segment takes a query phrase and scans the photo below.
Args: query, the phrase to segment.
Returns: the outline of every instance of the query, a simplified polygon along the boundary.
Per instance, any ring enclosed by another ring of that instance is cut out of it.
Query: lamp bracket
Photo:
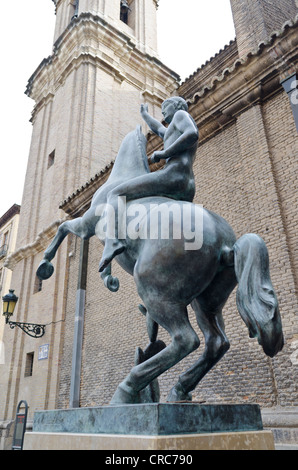
[[[13,329],[17,326],[23,330],[26,334],[34,338],[41,338],[45,333],[45,326],[47,325],[34,324],[30,323],[16,322],[9,321],[6,323],[8,323],[11,329]]]

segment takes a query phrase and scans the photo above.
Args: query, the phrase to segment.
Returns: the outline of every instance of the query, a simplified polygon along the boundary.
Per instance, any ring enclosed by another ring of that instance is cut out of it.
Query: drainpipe
[[[80,384],[81,374],[82,350],[84,327],[84,319],[87,277],[88,255],[89,240],[81,240],[80,255],[79,270],[77,291],[76,298],[75,324],[74,329],[74,337],[73,346],[72,365],[70,394],[69,408],[78,408],[80,403]]]

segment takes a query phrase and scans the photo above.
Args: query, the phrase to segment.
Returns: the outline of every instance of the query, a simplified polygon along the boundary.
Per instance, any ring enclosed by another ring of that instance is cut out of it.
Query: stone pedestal
[[[204,450],[274,450],[274,442],[272,432],[268,431],[258,431],[254,432],[222,433],[164,436],[149,436],[89,434],[57,433],[36,433],[34,432],[25,434],[24,450],[118,450],[145,451],[156,450],[177,450],[181,451]]]
[[[33,428],[33,433],[26,433],[24,449],[29,450],[69,450],[99,449],[106,450],[222,450],[274,450],[273,434],[269,431],[264,432],[259,405],[206,405],[191,403],[160,403],[158,404],[118,405],[90,408],[81,408],[65,410],[39,411],[35,413]]]

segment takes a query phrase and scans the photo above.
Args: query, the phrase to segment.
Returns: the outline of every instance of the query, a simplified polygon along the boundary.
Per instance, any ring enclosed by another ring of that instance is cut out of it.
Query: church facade
[[[63,220],[81,216],[89,206],[94,192],[107,180],[123,137],[142,122],[139,111],[141,103],[147,102],[151,114],[161,121],[160,107],[164,99],[176,95],[184,97],[200,131],[200,140],[194,167],[197,189],[194,201],[226,218],[238,237],[246,233],[258,233],[265,241],[269,250],[272,282],[278,294],[285,338],[284,350],[273,359],[265,356],[256,340],[248,338],[248,332],[237,311],[234,292],[224,309],[226,333],[231,345],[230,350],[194,391],[193,399],[206,402],[257,403],[266,411],[290,408],[294,413],[298,406],[298,321],[297,189],[298,151],[296,120],[296,73],[298,65],[298,9],[295,1],[231,0],[237,38],[180,85],[178,75],[158,60],[156,41],[157,0],[131,0],[127,2],[95,0],[56,0],[55,5],[57,18],[53,54],[42,62],[29,80],[26,93],[36,101],[32,116],[33,133],[21,211],[16,251],[8,258],[7,265],[12,271],[12,286],[19,297],[16,320],[46,324],[46,334],[40,339],[29,338],[18,329],[5,332],[5,383],[0,386],[0,417],[2,438],[13,419],[18,402],[25,399],[29,404],[31,421],[35,410],[101,405],[109,402],[116,388],[133,366],[136,347],[145,348],[149,341],[144,318],[138,311],[139,300],[133,279],[113,261],[113,274],[119,278],[121,288],[115,294],[106,289],[97,271],[103,248],[96,236],[85,242],[71,235],[62,244],[54,261],[55,273],[49,280],[37,283],[35,272],[46,248]],[[195,361],[204,349],[204,339],[200,333],[201,347],[159,379],[162,402],[181,373]],[[162,142],[142,125],[148,140],[147,155],[161,147]],[[158,337],[168,344],[170,336],[161,330]],[[33,361],[30,375],[26,372],[27,360]],[[194,315],[190,307],[189,316],[196,330]],[[160,165],[152,164],[151,171],[160,171]]]

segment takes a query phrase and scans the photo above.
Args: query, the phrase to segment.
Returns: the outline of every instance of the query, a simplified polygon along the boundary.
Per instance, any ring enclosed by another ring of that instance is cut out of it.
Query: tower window
[[[47,168],[49,168],[54,164],[55,158],[55,150],[54,150],[49,154],[48,159],[48,164]]]
[[[32,353],[27,353],[26,358],[25,368],[25,372],[24,376],[27,377],[32,376],[33,374],[33,368],[34,356],[34,352],[30,352]]]
[[[130,8],[127,0],[120,0],[120,20],[124,22],[126,24],[128,24],[129,12],[130,14],[131,10]]]
[[[71,19],[76,18],[78,16],[79,4],[79,0],[73,0],[72,4],[73,10]]]

